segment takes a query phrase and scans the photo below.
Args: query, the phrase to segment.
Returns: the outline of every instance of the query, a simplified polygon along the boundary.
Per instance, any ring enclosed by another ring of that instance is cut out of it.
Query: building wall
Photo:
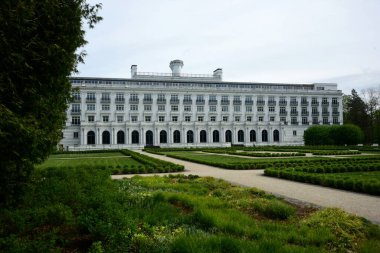
[[[342,92],[336,89],[336,84],[300,85],[285,85],[238,83],[195,81],[187,80],[183,81],[151,80],[147,81],[131,79],[77,78],[72,78],[72,85],[79,88],[79,92],[69,107],[67,113],[68,117],[61,144],[66,149],[125,148],[143,148],[146,144],[146,133],[152,130],[153,138],[151,145],[165,147],[221,146],[240,145],[250,146],[255,145],[303,145],[303,133],[311,124],[342,124],[343,120],[342,109]],[[95,134],[95,144],[87,144],[87,134],[92,130]],[[117,134],[120,130],[125,133],[124,144],[117,144]],[[132,144],[132,131],[139,131],[139,144]],[[110,135],[110,144],[103,144],[102,137],[104,131],[108,131]],[[160,143],[159,133],[163,130],[167,132],[167,143]],[[187,143],[186,135],[190,129],[194,134],[194,143]],[[219,131],[220,137],[220,142],[213,142],[212,134],[215,130]],[[173,134],[177,129],[180,133],[180,143],[174,143]],[[225,133],[229,129],[232,133],[232,142],[226,142]],[[202,130],[206,131],[206,142],[200,142],[200,134]],[[262,142],[262,130],[268,131],[268,141]],[[256,131],[256,141],[250,141],[250,130]],[[244,141],[239,141],[238,136],[239,129],[244,132]],[[275,142],[273,133],[276,129],[279,133],[279,140]],[[95,100],[89,100],[89,93],[95,93]],[[212,95],[216,96],[216,103],[209,100]],[[173,94],[178,96],[178,101],[171,99]],[[165,105],[165,110],[159,112],[159,107]],[[89,116],[94,116],[94,122],[89,122]],[[191,106],[191,111],[185,111],[187,106]],[[190,116],[190,121],[185,121],[185,116]],[[94,105],[95,109],[88,108],[89,104]],[[163,122],[159,122],[160,116],[165,118]],[[223,111],[224,106],[228,106],[228,111]],[[172,110],[172,106],[177,106],[178,110]],[[108,117],[108,122],[104,122],[104,116]],[[184,97],[192,99],[186,102]],[[222,99],[228,97],[228,103]],[[215,105],[215,111],[209,110]],[[132,121],[133,117],[137,117],[137,121]],[[177,117],[177,121],[173,121],[173,117]],[[203,117],[203,121],[199,121],[199,117]],[[211,117],[215,117],[215,121],[211,121]],[[228,117],[226,122],[222,117]],[[163,96],[165,101],[159,100]],[[137,110],[132,110],[137,105]],[[197,111],[203,107],[203,111]],[[73,121],[73,117],[78,119]],[[249,97],[253,98],[246,101]],[[252,111],[247,110],[251,107]]]

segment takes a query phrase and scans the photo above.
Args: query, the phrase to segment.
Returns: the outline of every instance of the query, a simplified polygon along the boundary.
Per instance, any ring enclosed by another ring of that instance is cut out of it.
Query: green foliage
[[[304,132],[304,137],[305,145],[341,145],[345,144],[350,145],[354,145],[360,143],[363,139],[363,134],[361,130],[358,126],[352,125],[343,125],[341,126],[312,126]]]
[[[3,0],[0,4],[0,57],[1,61],[0,82],[0,203],[11,201],[17,197],[32,171],[33,165],[42,161],[51,153],[61,137],[61,129],[66,119],[65,110],[70,99],[71,87],[68,77],[75,68],[78,61],[82,61],[83,54],[77,54],[76,50],[85,44],[82,22],[84,19],[92,26],[101,19],[97,15],[99,5],[91,6],[84,0],[75,1],[53,0],[30,1],[26,0]]]
[[[346,213],[339,211],[339,216],[315,213],[305,220],[294,212],[295,208],[271,195],[258,190],[234,186],[224,181],[206,177],[180,175],[163,177],[136,177],[119,181],[112,181],[107,171],[89,168],[48,168],[34,172],[25,194],[17,207],[8,206],[0,209],[0,252],[190,252],[322,252],[333,249],[338,249],[342,252],[360,249],[364,252],[374,252],[380,241],[380,228],[363,221],[351,220]],[[257,203],[265,203],[260,205],[266,207],[254,208]],[[291,214],[286,214],[289,207]],[[337,233],[334,228],[341,228]],[[334,225],[335,219],[339,226]]]

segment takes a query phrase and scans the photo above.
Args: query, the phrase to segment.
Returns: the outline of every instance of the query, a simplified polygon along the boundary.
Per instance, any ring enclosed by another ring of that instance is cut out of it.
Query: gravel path
[[[185,166],[185,171],[181,173],[187,175],[192,174],[202,176],[210,176],[228,181],[235,184],[250,187],[254,187],[284,198],[295,201],[299,201],[323,207],[339,207],[349,212],[366,218],[375,223],[380,224],[380,197],[346,191],[286,180],[263,176],[263,170],[228,170],[201,164],[181,160],[159,155],[142,152],[146,155]],[[131,175],[114,175],[112,179],[120,179],[126,177],[131,177]],[[147,176],[151,176],[153,174],[144,174]],[[170,173],[159,174],[161,175],[170,174]]]

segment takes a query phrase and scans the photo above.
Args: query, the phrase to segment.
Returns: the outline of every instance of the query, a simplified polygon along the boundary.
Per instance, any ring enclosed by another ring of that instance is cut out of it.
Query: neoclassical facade
[[[175,60],[170,62],[171,73],[157,73],[137,72],[137,65],[131,65],[131,79],[108,78],[70,77],[72,85],[80,91],[73,93],[73,100],[67,111],[67,120],[60,146],[68,150],[75,150],[109,148],[129,148],[136,149],[148,146],[173,147],[228,147],[232,145],[256,146],[263,145],[303,145],[303,132],[310,126],[317,124],[343,124],[342,107],[342,91],[337,89],[337,84],[325,83],[297,84],[267,83],[233,82],[222,81],[222,69],[217,69],[210,75],[182,74],[183,61]]]

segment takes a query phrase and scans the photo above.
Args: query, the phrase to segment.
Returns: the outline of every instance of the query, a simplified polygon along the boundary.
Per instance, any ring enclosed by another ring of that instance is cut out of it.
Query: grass
[[[196,176],[140,177],[118,181],[112,181],[106,171],[86,168],[49,168],[36,170],[21,202],[15,207],[0,207],[0,251],[5,252],[89,252],[265,252],[376,252],[380,243],[380,229],[363,219],[348,214],[338,209],[314,210],[300,214],[301,207],[292,205],[256,189],[234,186],[224,181],[211,178],[200,178]]]
[[[113,167],[138,166],[143,165],[143,164],[131,158],[120,153],[114,152],[116,153],[106,153],[84,154],[67,154],[51,155],[43,164],[39,165],[40,168],[55,167],[80,166],[98,166]]]

